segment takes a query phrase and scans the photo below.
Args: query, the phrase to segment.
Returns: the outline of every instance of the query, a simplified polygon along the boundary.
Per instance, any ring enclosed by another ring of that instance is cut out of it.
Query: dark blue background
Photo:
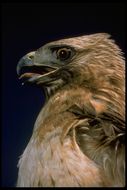
[[[46,43],[51,41],[65,37],[83,34],[89,34],[99,32],[107,32],[111,34],[123,51],[124,51],[125,27],[125,21],[124,16],[125,12],[123,3],[97,3],[63,4],[53,3],[43,4],[4,3],[2,6],[2,78],[2,148],[2,187],[11,187],[15,186],[17,177],[17,165],[19,157],[22,153],[28,142],[31,136],[34,123],[37,116],[44,102],[44,96],[41,90],[31,86],[21,86],[16,73],[16,66],[20,58],[27,53],[40,47]]]

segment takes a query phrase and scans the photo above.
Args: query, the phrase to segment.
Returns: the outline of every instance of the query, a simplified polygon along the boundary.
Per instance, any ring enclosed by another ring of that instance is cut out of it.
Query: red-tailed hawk
[[[49,43],[38,49],[37,51],[29,53],[20,60],[17,67],[17,72],[25,83],[35,84],[44,89],[46,96],[46,101],[35,123],[32,136],[28,144],[19,161],[19,169],[17,185],[19,187],[106,187],[119,187],[125,185],[125,146],[124,142],[125,130],[125,62],[121,50],[110,37],[110,35],[103,33],[96,34],[64,39]]]

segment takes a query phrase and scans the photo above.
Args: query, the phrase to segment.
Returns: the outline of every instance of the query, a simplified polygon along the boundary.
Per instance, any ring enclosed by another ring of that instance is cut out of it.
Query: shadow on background
[[[48,42],[65,37],[69,37],[78,35],[89,34],[99,32],[105,32],[110,33],[117,43],[122,49],[124,52],[125,28],[125,20],[124,18],[125,12],[123,3],[86,3],[74,4],[43,3],[39,4],[15,3],[3,3],[2,6],[2,187],[14,187],[16,183],[18,170],[17,165],[19,158],[27,144],[31,136],[34,123],[38,114],[44,103],[44,92],[31,86],[22,86],[16,74],[16,66],[20,58],[27,53],[36,49]]]

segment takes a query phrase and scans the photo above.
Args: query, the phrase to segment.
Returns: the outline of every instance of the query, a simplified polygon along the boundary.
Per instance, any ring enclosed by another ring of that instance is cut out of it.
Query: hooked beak
[[[56,79],[51,75],[59,68],[55,67],[49,63],[48,64],[42,61],[41,63],[36,63],[34,60],[35,56],[35,52],[31,52],[27,54],[19,60],[18,64],[16,70],[17,68],[17,74],[19,75],[19,79],[20,79],[24,80],[22,84],[27,83],[28,83],[45,84],[46,82],[46,84]]]

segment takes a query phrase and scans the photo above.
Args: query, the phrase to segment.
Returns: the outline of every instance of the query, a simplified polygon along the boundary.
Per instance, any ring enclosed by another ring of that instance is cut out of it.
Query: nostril
[[[32,59],[35,57],[32,55],[30,55],[29,58]]]
[[[26,54],[26,58],[30,60],[34,59],[35,53],[36,52],[29,52],[31,53]]]

